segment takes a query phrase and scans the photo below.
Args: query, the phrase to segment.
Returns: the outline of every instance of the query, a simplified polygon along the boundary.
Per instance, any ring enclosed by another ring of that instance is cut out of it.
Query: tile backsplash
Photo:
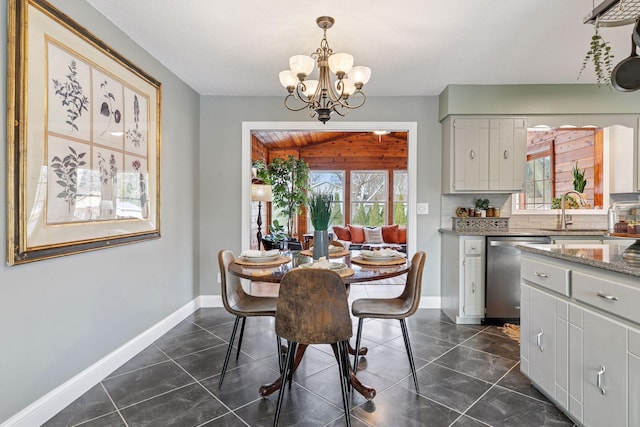
[[[499,208],[501,217],[509,217],[509,228],[553,228],[558,227],[560,220],[560,215],[556,214],[541,214],[533,215],[513,214],[511,209],[512,203],[510,194],[447,194],[441,196],[441,228],[452,228],[452,218],[455,217],[455,212],[458,207],[474,207],[475,203],[478,198],[487,199],[490,201],[490,205]],[[601,215],[569,215],[573,223],[572,228],[607,229],[607,213],[605,209]]]

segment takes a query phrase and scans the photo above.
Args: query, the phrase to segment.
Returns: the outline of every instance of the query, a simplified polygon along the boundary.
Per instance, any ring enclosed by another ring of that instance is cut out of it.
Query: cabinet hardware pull
[[[509,157],[508,150],[504,150],[504,151],[503,155],[504,159],[508,159]]]
[[[602,378],[606,370],[604,365],[601,365],[600,369],[597,373],[597,376],[596,380],[597,386],[600,390],[603,396],[606,394],[606,390],[604,388],[602,384]]]
[[[475,282],[472,282],[472,293],[475,293],[476,287]]]
[[[618,301],[618,297],[610,295],[607,295],[600,292],[596,292],[596,295],[601,298],[612,301]]]
[[[544,273],[534,272],[534,275],[542,278],[546,278],[550,277],[548,275]]]
[[[540,329],[540,331],[536,336],[536,343],[540,351],[544,351],[544,347],[542,344],[542,337],[544,333],[542,329]]]
[[[476,151],[472,150],[470,152],[470,159],[475,159],[475,152]]]

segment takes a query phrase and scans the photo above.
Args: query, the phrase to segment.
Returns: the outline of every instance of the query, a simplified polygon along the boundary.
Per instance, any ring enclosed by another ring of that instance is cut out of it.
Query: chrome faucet
[[[567,222],[566,218],[565,207],[565,202],[568,195],[572,193],[578,195],[581,206],[585,207],[586,203],[584,199],[581,194],[576,191],[572,190],[563,194],[561,198],[561,224],[560,226],[562,230],[567,230],[567,226],[572,222]]]

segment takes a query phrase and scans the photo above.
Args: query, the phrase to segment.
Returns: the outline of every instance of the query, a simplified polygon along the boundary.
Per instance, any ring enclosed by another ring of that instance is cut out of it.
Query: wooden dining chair
[[[275,329],[278,336],[288,341],[287,355],[282,373],[282,378],[273,425],[277,426],[284,394],[285,383],[288,377],[290,388],[295,355],[298,344],[306,345],[313,344],[333,344],[338,362],[344,410],[347,426],[350,426],[348,391],[348,378],[350,378],[348,353],[348,341],[352,334],[352,323],[349,311],[345,284],[337,273],[329,270],[313,269],[295,269],[286,273],[281,280],[275,319]]]
[[[258,297],[247,294],[242,287],[240,278],[232,274],[229,274],[229,265],[235,260],[235,256],[233,252],[229,250],[221,250],[218,255],[221,281],[221,292],[223,304],[226,310],[230,313],[236,316],[233,328],[219,381],[219,387],[221,387],[224,379],[230,357],[238,326],[242,318],[242,324],[237,347],[236,360],[239,356],[242,342],[246,319],[248,317],[268,316],[275,317],[277,297]],[[278,358],[280,366],[282,361],[280,339],[276,337],[278,352]]]
[[[418,308],[421,294],[422,275],[426,258],[425,252],[420,251],[413,256],[403,292],[396,298],[368,298],[356,299],[352,304],[352,314],[359,319],[358,324],[353,370],[357,372],[363,323],[364,318],[391,319],[398,319],[400,323],[406,350],[415,386],[416,392],[419,392],[416,370],[405,319],[415,313]]]

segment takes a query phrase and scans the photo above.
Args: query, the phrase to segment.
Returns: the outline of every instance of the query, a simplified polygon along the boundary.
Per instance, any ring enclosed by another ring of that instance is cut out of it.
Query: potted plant
[[[480,199],[480,198],[476,200],[475,207],[475,212],[476,216],[480,216],[485,217],[486,215],[486,211],[489,206],[489,199]]]
[[[297,216],[301,211],[301,207],[306,204],[309,178],[309,165],[303,160],[290,155],[287,159],[277,158],[273,160],[273,162],[266,166],[254,163],[254,167],[258,166],[257,169],[257,176],[272,186],[273,204],[283,215],[287,217],[287,234],[293,235],[295,227],[295,220]]]
[[[585,168],[581,171],[578,167],[578,163],[577,160],[572,169],[574,190],[581,194],[583,193],[587,183],[587,181],[585,178]]]
[[[284,231],[284,225],[280,224],[276,218],[269,227],[269,234],[265,235],[262,240],[265,250],[278,249],[282,249],[282,243],[287,240],[291,237]]]
[[[604,84],[611,87],[611,76],[613,65],[613,60],[614,56],[611,52],[611,47],[609,42],[605,41],[599,32],[599,26],[596,21],[595,28],[595,32],[591,39],[588,51],[583,60],[582,66],[578,75],[578,79],[580,79],[582,73],[586,68],[589,62],[593,63],[596,79],[598,86]]]
[[[329,192],[312,192],[308,205],[311,222],[314,228],[314,235],[313,258],[317,259],[328,256],[329,238],[328,231],[328,227],[331,219],[332,211],[333,194]]]

